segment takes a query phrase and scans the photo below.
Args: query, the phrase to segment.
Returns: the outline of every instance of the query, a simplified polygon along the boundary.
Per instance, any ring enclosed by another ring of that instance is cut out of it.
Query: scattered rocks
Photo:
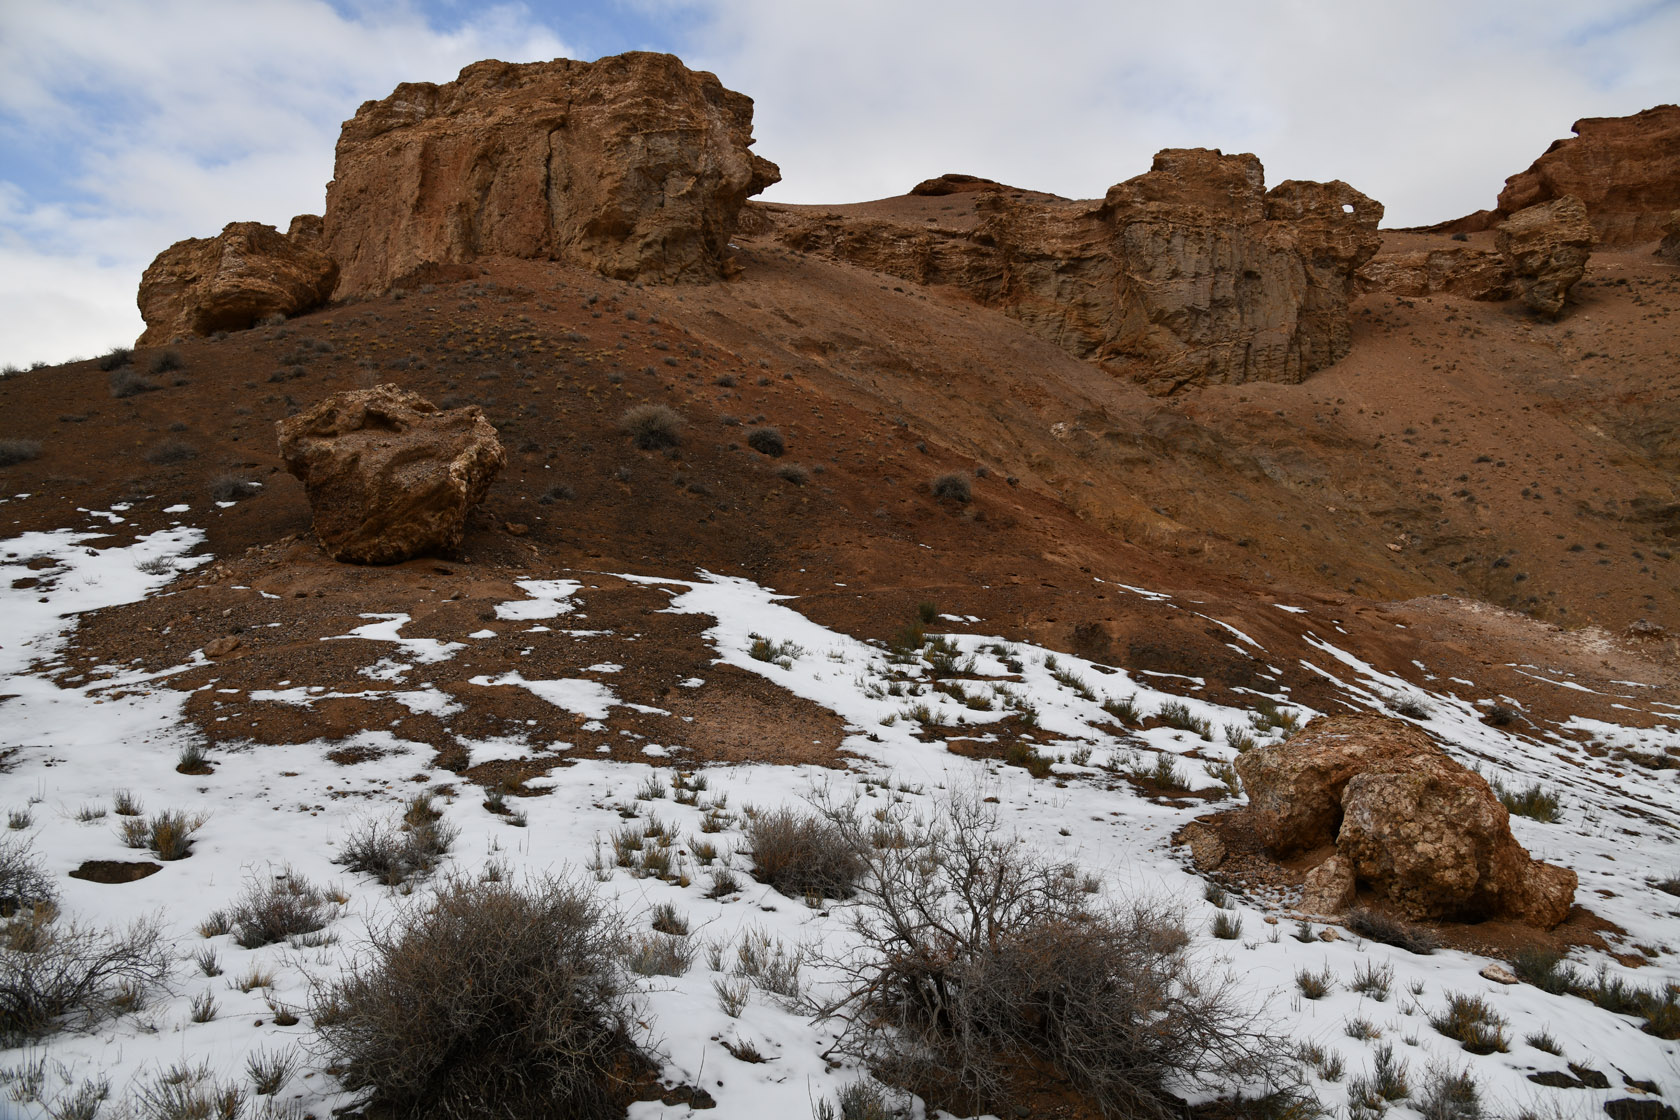
[[[460,544],[468,514],[482,498],[506,460],[495,431],[476,405],[444,411],[414,393],[390,384],[339,393],[276,425],[282,457],[288,470],[304,482],[312,509],[315,531],[327,552],[337,560],[360,563],[392,563],[425,553],[452,550]]]
[[[236,651],[241,646],[241,639],[233,636],[223,636],[212,640],[203,647],[203,651],[206,657],[212,659],[222,658]]]
[[[1570,288],[1583,276],[1593,242],[1593,233],[1584,204],[1570,195],[1520,211],[1496,228],[1496,242],[1522,298],[1533,310],[1555,318],[1563,306]]]
[[[713,74],[690,70],[671,54],[632,52],[588,63],[565,59],[519,65],[490,60],[471,64],[448,84],[403,83],[386,99],[366,102],[343,127],[327,194],[324,234],[328,250],[343,268],[338,295],[382,291],[417,270],[496,256],[568,260],[618,279],[707,280],[728,274],[727,245],[744,201],[780,179],[777,166],[751,153],[752,100],[724,88]]]
[[[1334,843],[1337,853],[1308,873],[1303,909],[1334,914],[1352,904],[1356,885],[1366,885],[1393,910],[1406,918],[1476,920],[1498,916],[1549,929],[1567,917],[1578,881],[1574,872],[1532,860],[1510,834],[1508,814],[1484,779],[1452,760],[1413,723],[1376,715],[1349,715],[1320,720],[1286,742],[1253,748],[1235,763],[1250,798],[1250,822],[1266,847],[1281,856]]]
[[[271,315],[292,316],[321,305],[331,294],[338,276],[338,266],[305,236],[296,238],[259,222],[229,223],[216,237],[181,240],[158,255],[142,276],[136,301],[147,327],[136,345],[157,346],[183,336],[204,336],[220,330],[244,330]]]

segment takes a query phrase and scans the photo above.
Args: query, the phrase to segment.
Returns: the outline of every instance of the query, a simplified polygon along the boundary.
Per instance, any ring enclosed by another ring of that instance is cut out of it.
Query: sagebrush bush
[[[10,917],[21,909],[51,904],[56,898],[56,888],[51,877],[41,866],[27,840],[0,838],[0,917]]]
[[[165,350],[156,354],[148,364],[148,371],[153,374],[159,374],[183,369],[183,363],[179,353],[173,350]]]
[[[621,1117],[634,1079],[646,1065],[637,1038],[631,984],[618,962],[622,923],[586,886],[547,878],[526,885],[456,880],[446,882],[428,904],[415,906],[390,926],[371,935],[367,950],[349,974],[316,993],[314,1012],[323,1050],[347,1089],[368,1091],[370,1102],[400,1115],[472,1119],[488,1115],[539,1115],[585,1119]]]
[[[98,359],[98,367],[101,371],[110,372],[131,364],[133,355],[132,349],[128,347],[117,346],[110,349]]]
[[[762,812],[747,822],[746,834],[753,862],[752,877],[795,899],[810,895],[832,898],[850,898],[866,866],[847,836],[833,822],[815,814],[800,814],[786,808],[770,812]]]
[[[324,893],[306,878],[287,867],[281,872],[269,875],[254,875],[248,880],[244,891],[228,913],[237,945],[250,949],[282,941],[293,936],[316,932],[324,928],[333,911]]]
[[[1431,955],[1440,944],[1439,938],[1429,929],[1362,907],[1356,907],[1343,914],[1343,923],[1348,930],[1368,939],[1395,946],[1420,955]]]
[[[123,399],[161,388],[156,382],[140,374],[130,366],[124,365],[111,371],[108,383],[110,395],[117,399]]]
[[[753,450],[771,457],[780,457],[785,453],[786,445],[782,433],[775,427],[766,426],[754,428],[747,436],[746,443]]]
[[[20,438],[0,439],[0,467],[10,466],[35,459],[40,456],[42,448],[40,441]]]
[[[972,486],[968,476],[958,471],[937,476],[931,483],[932,492],[936,499],[961,503],[968,503],[972,498]]]
[[[159,442],[145,452],[143,457],[146,462],[156,465],[169,465],[189,461],[198,457],[199,452],[196,447],[182,440],[168,439]]]
[[[140,920],[124,930],[97,929],[59,921],[57,910],[46,901],[26,909],[15,911],[0,929],[0,1046],[10,1047],[73,1022],[83,1026],[123,1011],[137,1008],[150,988],[168,979],[174,957],[156,924]]]
[[[1156,1118],[1179,1115],[1171,1090],[1225,1076],[1242,1080],[1294,1076],[1282,1042],[1261,1035],[1228,984],[1193,968],[1185,951],[1190,940],[1175,911],[1148,904],[1097,910],[1070,868],[1042,862],[1000,830],[995,814],[977,798],[957,799],[932,823],[915,827],[907,846],[879,849],[857,842],[870,868],[855,921],[863,949],[836,963],[846,977],[843,993],[822,1011],[844,1023],[840,1048],[861,1057],[879,1074],[962,1114],[987,1111],[1009,1116],[1020,1070],[1048,1066],[1089,1097],[1107,1116]]]
[[[631,438],[635,446],[644,450],[659,450],[676,446],[680,440],[680,432],[683,425],[682,416],[668,406],[655,404],[644,404],[629,409],[620,416],[620,426]]]

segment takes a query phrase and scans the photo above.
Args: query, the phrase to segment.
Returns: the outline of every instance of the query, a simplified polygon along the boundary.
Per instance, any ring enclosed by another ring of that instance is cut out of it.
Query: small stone
[[[1341,940],[1340,934],[1333,928],[1326,928],[1320,932],[1318,936],[1321,941],[1328,942],[1333,942]]]
[[[231,636],[224,636],[212,640],[203,647],[203,651],[207,657],[214,659],[229,655],[239,648],[242,644],[239,638]]]
[[[1496,963],[1491,963],[1481,969],[1479,975],[1488,980],[1505,985],[1513,985],[1519,983],[1518,977],[1502,964]]]

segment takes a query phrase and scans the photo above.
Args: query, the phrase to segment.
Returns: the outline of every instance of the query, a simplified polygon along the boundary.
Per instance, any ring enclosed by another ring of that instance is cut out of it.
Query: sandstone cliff
[[[1343,183],[1285,182],[1267,193],[1259,159],[1204,148],[1159,152],[1150,171],[1113,187],[1101,201],[1067,201],[950,175],[918,185],[919,194],[972,193],[978,217],[972,229],[938,225],[917,227],[885,221],[783,212],[782,240],[791,247],[842,259],[923,284],[951,285],[1021,321],[1033,334],[1162,394],[1186,385],[1256,381],[1296,382],[1346,355],[1350,342],[1347,308],[1355,270],[1377,252],[1382,205]]]
[[[589,63],[567,60],[516,65],[495,61],[475,62],[449,84],[405,83],[383,100],[366,102],[343,128],[327,195],[324,243],[342,269],[338,295],[383,291],[422,266],[459,264],[495,255],[566,260],[619,279],[705,280],[726,274],[726,247],[744,200],[780,179],[776,166],[750,152],[752,101],[670,55],[634,52]]]
[[[291,316],[319,305],[331,295],[338,273],[337,266],[307,234],[283,234],[273,227],[253,222],[230,223],[216,237],[184,239],[158,255],[142,276],[136,299],[146,328],[137,343],[142,346],[162,345],[177,337],[244,329],[273,314]],[[302,216],[291,223],[295,232],[306,219]]]

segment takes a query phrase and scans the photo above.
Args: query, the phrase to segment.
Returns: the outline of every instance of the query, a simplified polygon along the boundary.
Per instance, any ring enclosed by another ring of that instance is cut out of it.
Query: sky
[[[788,202],[841,202],[899,194],[926,177],[957,170],[1073,197],[1092,197],[1146,169],[1158,148],[1204,146],[1258,154],[1272,184],[1289,178],[1342,179],[1384,203],[1392,227],[1439,221],[1491,205],[1506,177],[1524,169],[1579,117],[1622,115],[1680,99],[1680,0],[1272,0],[1206,0],[1173,4],[1127,0],[847,0],[614,0],[485,4],[447,0],[0,0],[0,367],[91,356],[140,334],[135,292],[145,265],[177,239],[215,235],[230,220],[285,225],[294,214],[321,212],[338,129],[362,101],[385,96],[401,81],[446,81],[475,59],[595,58],[634,49],[668,50],[755,99],[756,151],[781,165],[784,180],[763,197]]]

